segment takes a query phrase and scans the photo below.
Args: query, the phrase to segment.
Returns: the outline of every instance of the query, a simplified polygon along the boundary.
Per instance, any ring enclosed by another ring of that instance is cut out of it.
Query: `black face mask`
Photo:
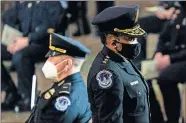
[[[125,44],[121,43],[122,45],[122,50],[117,52],[119,53],[123,56],[128,59],[133,59],[137,57],[141,51],[141,47],[140,43],[134,44]]]

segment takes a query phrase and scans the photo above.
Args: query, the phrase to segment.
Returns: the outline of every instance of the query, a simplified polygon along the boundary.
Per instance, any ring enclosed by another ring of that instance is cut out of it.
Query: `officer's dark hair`
[[[103,32],[99,32],[99,34],[102,44],[105,45],[106,43],[106,34]]]
[[[106,43],[106,37],[109,33],[110,34],[114,35],[118,37],[118,36],[122,36],[120,34],[113,32],[99,32],[99,35],[101,39],[102,44],[105,45]]]

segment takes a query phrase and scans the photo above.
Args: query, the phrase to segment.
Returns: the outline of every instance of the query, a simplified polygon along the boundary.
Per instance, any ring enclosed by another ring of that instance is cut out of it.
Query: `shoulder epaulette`
[[[60,87],[62,88],[59,92],[59,94],[70,94],[71,88],[71,83],[65,83]]]

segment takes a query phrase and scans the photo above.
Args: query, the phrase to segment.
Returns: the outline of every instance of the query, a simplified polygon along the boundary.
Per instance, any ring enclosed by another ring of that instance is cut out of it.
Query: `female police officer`
[[[150,116],[149,109],[149,103],[148,86],[143,77],[130,60],[134,58],[139,54],[140,50],[140,45],[137,41],[137,37],[141,37],[146,34],[144,30],[138,25],[139,5],[128,5],[126,6],[120,6],[110,7],[104,10],[96,16],[93,20],[92,25],[98,25],[99,31],[103,33],[102,42],[104,45],[103,49],[96,57],[89,72],[88,79],[88,90],[89,102],[91,103],[92,117],[93,123],[149,123]]]

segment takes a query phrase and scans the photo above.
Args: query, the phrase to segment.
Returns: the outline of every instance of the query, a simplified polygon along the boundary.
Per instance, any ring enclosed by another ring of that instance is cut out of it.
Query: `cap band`
[[[54,50],[62,53],[66,53],[67,51],[65,49],[57,48],[54,46],[49,46],[50,51],[51,50]]]

